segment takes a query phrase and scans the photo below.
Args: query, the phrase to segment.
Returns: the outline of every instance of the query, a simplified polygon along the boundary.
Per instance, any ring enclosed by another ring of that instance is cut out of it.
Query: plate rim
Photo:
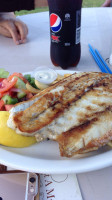
[[[44,159],[40,159],[28,157],[21,155],[17,155],[16,153],[8,152],[8,157],[9,155],[10,159],[7,159],[7,150],[5,149],[1,149],[0,147],[0,152],[1,154],[0,159],[0,163],[9,167],[11,167],[15,169],[37,173],[46,174],[62,174],[69,173],[67,174],[78,173],[82,173],[96,170],[111,166],[112,164],[112,150],[105,152],[101,154],[93,155],[95,156],[85,157],[80,159],[68,160],[70,159],[62,160],[52,160],[47,160],[48,163],[49,161],[49,165],[46,166],[46,160]],[[21,167],[21,159],[23,163]],[[30,165],[26,165],[26,163],[30,163]],[[88,165],[89,161],[92,164]],[[105,157],[105,161],[104,163],[104,159]],[[62,167],[67,166],[64,168]],[[56,168],[54,167],[55,165],[56,167]],[[86,164],[83,163],[85,162]],[[47,167],[42,167],[45,166]],[[75,168],[74,166],[75,164]],[[14,162],[11,162],[12,161]],[[32,163],[34,164],[31,164]]]

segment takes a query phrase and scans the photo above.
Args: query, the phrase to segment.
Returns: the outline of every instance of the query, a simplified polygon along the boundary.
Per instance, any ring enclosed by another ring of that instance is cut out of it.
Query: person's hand
[[[103,7],[110,7],[111,3],[111,0],[106,0],[102,6]]]
[[[7,37],[12,38],[13,38],[13,41],[16,42],[14,43],[18,45],[19,44],[25,43],[26,42],[26,38],[28,33],[28,29],[25,23],[24,23],[18,19],[17,19],[13,13],[0,13],[0,34]]]

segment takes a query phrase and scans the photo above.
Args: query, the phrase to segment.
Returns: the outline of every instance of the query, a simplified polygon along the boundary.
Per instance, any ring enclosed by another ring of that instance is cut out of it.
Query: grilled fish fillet
[[[42,97],[44,97],[41,103],[41,106],[45,107],[46,105],[45,106],[43,105],[46,97],[44,94],[48,94],[46,95],[50,96],[51,92],[54,94],[54,99],[56,94],[60,95],[59,94],[62,89],[63,89],[63,85],[73,79],[73,76],[70,80],[66,80],[66,79],[62,81],[60,81],[61,85],[61,87],[58,83],[42,91],[29,100],[24,102],[19,103],[13,107],[10,111],[10,114],[9,119],[7,123],[7,125],[11,128],[15,130],[19,133],[23,133],[23,135],[28,135],[26,131],[26,133],[22,131],[21,131],[17,128],[16,123],[14,119],[14,116],[16,119],[16,114],[21,113],[21,111],[24,111],[31,106]],[[30,137],[33,133],[34,136],[34,132],[32,130],[30,133]],[[31,116],[35,115],[33,114],[35,113],[31,113]],[[81,75],[79,74],[77,74],[77,77]],[[50,99],[48,99],[47,102],[48,103]],[[34,109],[36,112],[35,108],[35,104],[34,107]],[[42,108],[41,109],[42,111]]]
[[[108,116],[111,112],[112,102],[112,75],[102,73],[94,72],[83,73],[73,74],[41,92],[32,99],[27,102],[21,103],[16,105],[10,112],[8,123],[7,123],[9,127],[14,129],[17,133],[30,136],[35,135],[38,141],[48,138],[59,141],[60,146],[61,154],[65,156],[72,156],[76,152],[81,152],[86,151],[86,146],[84,142],[82,148],[80,141],[77,149],[75,146],[71,149],[70,145],[73,145],[71,139],[69,140],[69,144],[65,145],[66,143],[64,135],[66,135],[71,138],[71,131],[72,133],[76,130],[80,130],[77,128],[83,127],[89,135],[90,129],[86,128],[88,123],[95,125],[93,120],[102,120],[100,119],[104,114],[104,119],[106,112]],[[103,135],[107,134],[108,130],[104,130]],[[102,136],[99,131],[99,141]],[[90,149],[87,145],[87,150],[90,151],[91,147]],[[75,134],[73,134],[74,140],[75,142]],[[95,149],[100,146],[96,145],[98,146],[91,149]],[[80,134],[77,132],[78,136]],[[71,152],[73,148],[73,153]],[[100,122],[103,123],[103,121]]]
[[[110,141],[112,140],[112,111],[106,110],[106,111],[100,114],[95,118],[93,120],[89,121],[82,125],[74,128],[69,131],[65,132],[58,136],[57,140],[59,143],[59,145],[61,156],[70,157],[74,156],[76,154],[80,154],[96,150],[100,147],[104,146],[106,144]]]

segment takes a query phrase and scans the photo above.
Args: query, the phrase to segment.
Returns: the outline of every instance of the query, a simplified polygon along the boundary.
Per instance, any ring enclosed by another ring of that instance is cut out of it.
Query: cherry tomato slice
[[[8,77],[9,82],[11,80],[12,80],[13,77],[16,76],[20,78],[22,80],[23,80],[24,83],[27,83],[28,82],[21,73],[14,72],[13,74]]]
[[[5,105],[5,110],[8,111],[13,107],[15,106],[13,105]]]
[[[0,100],[0,111],[1,111],[4,105],[4,101],[2,100]]]
[[[11,81],[9,81],[6,79],[3,80],[3,84],[1,88],[0,89],[0,93],[6,92],[7,91],[13,87],[16,83],[18,79],[16,78],[15,78]]]

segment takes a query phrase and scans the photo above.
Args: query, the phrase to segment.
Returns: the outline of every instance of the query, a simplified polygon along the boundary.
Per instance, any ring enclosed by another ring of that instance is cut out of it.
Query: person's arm
[[[103,7],[110,7],[111,3],[111,0],[106,0],[102,6]]]
[[[14,40],[15,44],[18,44],[16,45],[24,43],[26,42],[26,38],[28,33],[28,29],[26,25],[27,24],[25,24],[21,21],[15,17],[14,13],[0,13],[0,34],[7,37],[13,38],[13,42]]]

